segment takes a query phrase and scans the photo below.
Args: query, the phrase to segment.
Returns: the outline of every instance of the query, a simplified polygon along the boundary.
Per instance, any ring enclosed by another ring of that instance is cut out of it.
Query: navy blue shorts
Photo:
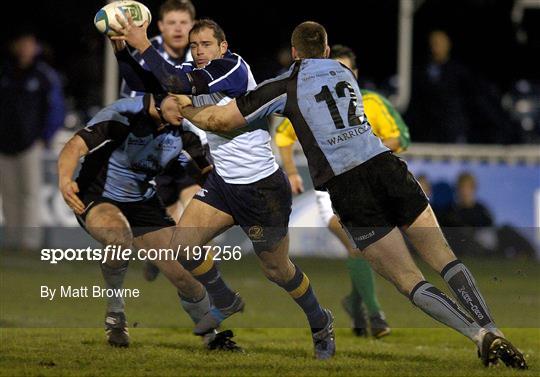
[[[252,242],[256,253],[272,250],[286,235],[288,231],[289,217],[291,212],[292,198],[291,188],[288,180],[282,170],[278,168],[276,172],[265,178],[250,184],[228,184],[214,171],[210,173],[201,191],[194,196],[194,198],[232,216],[236,224],[240,225]]]

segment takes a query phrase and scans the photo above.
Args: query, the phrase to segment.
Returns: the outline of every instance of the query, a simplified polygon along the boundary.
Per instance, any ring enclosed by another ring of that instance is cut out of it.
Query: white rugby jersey
[[[227,183],[240,184],[252,183],[267,177],[272,174],[278,169],[278,165],[273,154],[271,146],[271,137],[264,121],[259,129],[256,125],[252,125],[246,129],[256,128],[252,131],[242,130],[228,134],[206,132],[208,143],[216,171]],[[197,107],[211,104],[224,105],[230,102],[232,98],[220,92],[216,93],[192,96],[193,105]],[[248,76],[247,91],[256,88],[256,82],[248,65],[246,63]]]
[[[197,68],[194,62],[187,62],[175,67],[168,64],[163,64],[163,58],[155,48],[149,48],[141,56],[153,75],[152,79],[157,79],[165,91],[177,93],[192,94],[194,106],[201,106],[211,104],[223,105],[257,86],[249,66],[239,55],[227,51],[223,58],[210,61],[204,68]],[[267,177],[272,174],[278,169],[278,165],[272,152],[267,120],[263,119],[249,124],[245,128],[228,133],[213,133],[207,132],[207,138],[216,171],[227,183],[238,184],[249,184]],[[145,80],[145,76],[129,70],[129,64],[120,64],[121,72],[130,87],[136,90],[144,90],[156,84]],[[127,57],[117,54],[119,61]],[[135,87],[139,83],[143,88]]]

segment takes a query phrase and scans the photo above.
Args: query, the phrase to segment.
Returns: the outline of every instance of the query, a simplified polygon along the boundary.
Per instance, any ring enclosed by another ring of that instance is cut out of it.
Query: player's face
[[[180,113],[179,108],[174,96],[169,95],[162,100],[161,106],[161,110],[163,118],[170,124],[174,126],[181,126],[183,118]]]
[[[189,13],[185,11],[170,11],[163,16],[163,19],[158,22],[158,26],[163,38],[165,45],[174,50],[185,49],[188,44],[189,32],[193,25],[193,21]]]
[[[201,68],[205,66],[212,60],[221,58],[226,52],[228,45],[226,41],[219,43],[214,35],[214,31],[209,28],[203,28],[196,32],[190,34],[190,47],[193,58],[198,68]]]

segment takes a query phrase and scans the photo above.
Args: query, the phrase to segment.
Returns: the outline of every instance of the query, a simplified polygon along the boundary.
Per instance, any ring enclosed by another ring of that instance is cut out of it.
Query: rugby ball
[[[137,1],[129,0],[121,0],[119,1],[115,1],[108,4],[101,8],[96,14],[94,18],[94,22],[95,26],[100,33],[110,36],[114,36],[118,34],[109,27],[112,26],[118,28],[122,27],[117,21],[115,15],[118,14],[125,19],[128,12],[131,16],[135,25],[140,26],[146,21],[151,22],[151,14],[148,8],[143,4]]]

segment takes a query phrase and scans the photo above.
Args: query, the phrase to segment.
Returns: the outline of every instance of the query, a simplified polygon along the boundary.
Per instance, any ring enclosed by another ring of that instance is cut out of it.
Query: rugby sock
[[[183,308],[187,313],[196,325],[200,321],[205,314],[210,311],[211,307],[210,296],[209,298],[208,292],[205,291],[203,297],[196,300],[191,299],[181,296],[179,292],[178,293]]]
[[[478,288],[475,280],[471,273],[463,263],[459,260],[455,260],[443,268],[441,275],[451,289],[461,304],[469,313],[476,322],[481,326],[497,334],[498,330],[490,313],[486,303]]]
[[[465,312],[452,300],[442,292],[431,284],[426,281],[422,281],[416,285],[411,292],[409,297],[413,304],[422,310],[427,314],[436,320],[454,329],[469,338],[478,345],[480,345],[485,331]]]
[[[124,278],[127,271],[128,263],[127,261],[120,267],[116,268],[108,266],[106,263],[100,263],[102,274],[106,283],[106,289],[121,289],[123,285]],[[117,295],[113,295],[113,297],[108,297],[107,302],[107,312],[124,312],[125,303],[123,297],[114,297]]]
[[[368,313],[370,317],[379,314],[381,310],[380,305],[377,299],[375,289],[373,272],[369,264],[366,260],[359,258],[349,257],[346,263],[353,286],[353,291],[355,290],[357,295],[361,297],[366,306]]]
[[[235,292],[230,289],[222,278],[219,271],[215,265],[211,255],[206,259],[182,261],[182,265],[202,284],[203,284],[211,298],[214,305],[219,309],[229,308],[235,300]]]
[[[306,315],[313,333],[322,329],[326,326],[328,319],[321,307],[313,291],[308,277],[303,273],[299,267],[295,265],[295,273],[292,279],[288,282],[284,284],[279,284],[282,288],[286,290],[289,294],[302,309]]]

